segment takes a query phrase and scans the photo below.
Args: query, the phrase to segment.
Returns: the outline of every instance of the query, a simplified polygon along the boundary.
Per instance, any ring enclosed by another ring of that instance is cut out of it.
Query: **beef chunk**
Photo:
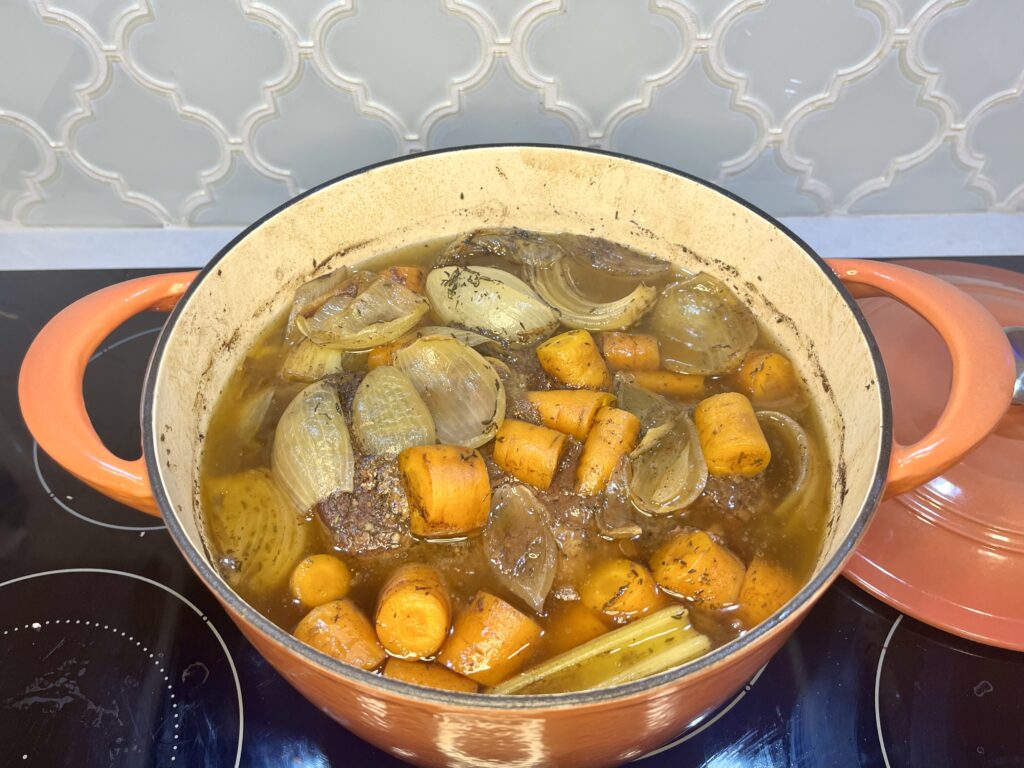
[[[404,550],[412,544],[412,538],[409,527],[409,508],[395,457],[380,456],[358,458],[355,470],[355,490],[350,493],[336,492],[317,506],[317,514],[334,547],[347,554],[360,555],[384,551]]]

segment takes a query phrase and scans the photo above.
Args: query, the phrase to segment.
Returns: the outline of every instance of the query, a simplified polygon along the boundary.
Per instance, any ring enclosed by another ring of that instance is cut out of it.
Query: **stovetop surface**
[[[0,766],[210,766],[396,766],[402,763],[354,737],[298,695],[249,645],[191,571],[158,520],[111,502],[67,474],[36,447],[21,421],[16,398],[17,371],[28,344],[47,319],[72,301],[99,288],[149,271],[0,272]],[[637,760],[642,767],[695,766],[734,768],[900,766],[1024,766],[1024,655],[988,648],[939,632],[891,609],[840,579],[824,596],[784,648],[735,697],[659,751]],[[114,452],[129,459],[139,453],[138,405],[145,366],[164,315],[150,314],[134,318],[105,341],[86,374],[86,405],[98,431]],[[999,259],[995,265],[1024,270],[1024,259]]]

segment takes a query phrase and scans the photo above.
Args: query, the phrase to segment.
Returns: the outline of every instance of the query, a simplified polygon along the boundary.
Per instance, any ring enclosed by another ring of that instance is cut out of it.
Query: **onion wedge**
[[[419,339],[395,353],[394,366],[407,376],[433,416],[437,437],[442,444],[476,448],[493,438],[505,417],[506,393],[498,373],[479,353],[453,338],[438,335]]]
[[[657,300],[657,289],[641,283],[623,298],[608,302],[595,302],[586,298],[573,279],[566,260],[559,260],[546,267],[524,266],[524,272],[529,282],[542,299],[557,310],[563,324],[571,328],[595,331],[623,330],[638,322]]]

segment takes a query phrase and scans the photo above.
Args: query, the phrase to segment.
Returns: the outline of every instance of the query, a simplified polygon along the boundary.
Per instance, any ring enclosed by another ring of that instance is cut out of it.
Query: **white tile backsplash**
[[[666,81],[678,71],[693,47],[688,45],[674,4],[625,2],[618,0],[588,0],[584,2],[548,3],[548,10],[524,30],[522,37],[522,59],[524,67],[538,83],[551,85],[548,90],[559,109],[579,117],[590,141],[604,139],[616,115],[637,105],[649,103],[651,90],[655,84]]]
[[[967,4],[948,1],[937,5],[948,6],[921,30],[918,48],[921,63],[926,70],[937,75],[933,92],[952,107],[957,123],[962,123],[999,94],[1010,91],[1021,82],[1024,71],[1024,46],[1021,41],[1024,30],[1024,3],[1001,0],[973,0]]]
[[[716,82],[708,70],[708,62],[705,54],[700,54],[676,77],[667,84],[654,90],[649,107],[635,109],[616,126],[610,144],[612,149],[628,154],[640,156],[707,178],[715,178],[723,164],[750,155],[751,159],[759,147],[762,130],[756,116],[746,111],[733,109],[731,103],[733,92],[727,87]]]
[[[661,162],[721,184],[777,215],[898,214],[1024,210],[1024,45],[1024,3],[983,0],[344,0],[0,0],[0,226],[230,226],[244,224],[305,188],[368,163],[426,149],[476,143],[527,141],[603,147]]]
[[[480,143],[508,143],[517,142],[572,144],[575,140],[574,124],[563,115],[544,108],[534,89],[515,76],[506,57],[495,57],[494,70],[475,86],[463,91],[458,110],[442,117],[433,124],[426,140],[433,149]]]
[[[899,52],[894,50],[886,55],[880,64],[862,77],[842,78],[828,108],[810,110],[797,122],[788,147],[797,163],[805,168],[805,185],[814,187],[831,205],[832,209],[844,212],[860,196],[888,185],[897,168],[921,157],[940,136],[941,120],[934,110],[915,100],[917,86],[907,78],[900,65]]]
[[[893,179],[883,188],[860,197],[850,208],[851,213],[877,214],[886,213],[957,213],[983,211],[986,207],[986,197],[979,190],[971,188],[967,183],[972,170],[958,161],[953,142],[944,141],[922,161],[896,172]]]
[[[487,70],[486,39],[470,21],[474,17],[455,6],[447,8],[435,0],[372,0],[347,8],[343,6],[325,22],[321,40],[321,61],[325,76],[340,85],[350,85],[364,95],[367,103],[392,118],[407,141],[418,142],[425,126],[439,115],[457,111],[458,87],[477,80]]]
[[[1015,92],[993,102],[991,108],[973,122],[966,135],[968,148],[973,155],[980,159],[983,175],[988,182],[994,199],[1012,206],[1015,200],[1018,207],[1024,205],[1024,93],[1019,86]]]
[[[40,195],[38,199],[27,204],[21,217],[22,221],[27,225],[69,227],[152,226],[160,224],[161,218],[147,207],[123,198],[119,193],[117,184],[109,180],[102,180],[86,174],[66,156],[60,156],[56,171],[40,184]]]
[[[46,155],[34,138],[27,125],[0,118],[0,219],[13,220],[16,206],[22,206],[38,196],[37,187],[32,183],[35,176],[46,168]]]
[[[721,36],[721,60],[725,69],[744,83],[744,100],[766,111],[772,128],[781,128],[790,114],[798,107],[828,91],[839,73],[862,69],[877,52],[883,39],[882,28],[878,16],[851,0],[774,0],[760,3],[735,18]]]
[[[367,107],[354,92],[335,88],[325,80],[311,61],[304,60],[299,81],[275,96],[275,110],[258,122],[252,133],[252,156],[272,173],[290,184],[290,190],[296,192],[348,171],[396,155],[402,148],[399,138],[379,113]]]
[[[276,28],[251,15],[241,13],[235,0],[174,0],[160,3],[134,28],[128,39],[126,60],[131,63],[138,78],[148,85],[173,91],[179,98],[182,110],[202,114],[230,139],[241,141],[247,116],[271,109],[266,91],[282,82],[293,68],[286,39]]]

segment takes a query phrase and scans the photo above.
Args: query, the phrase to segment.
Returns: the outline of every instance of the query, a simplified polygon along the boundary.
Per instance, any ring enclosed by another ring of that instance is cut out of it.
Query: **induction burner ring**
[[[742,690],[725,706],[712,717],[695,728],[688,731],[678,738],[656,749],[636,758],[631,762],[636,763],[670,750],[692,739],[713,725],[735,707],[751,690],[766,669],[769,664],[765,664],[744,686]]]
[[[34,469],[38,480],[46,493],[58,506],[73,516],[87,523],[110,529],[144,533],[150,531],[166,530],[165,524],[149,525],[124,525],[106,522],[88,516],[74,509],[53,491],[43,475],[39,459],[39,447],[37,442],[33,440],[32,452]],[[130,335],[106,346],[99,350],[90,358],[89,363],[93,362],[103,355],[126,343],[130,342],[147,335],[159,332],[163,326],[147,329]]]
[[[874,688],[874,709],[879,745],[885,768],[891,768],[883,736],[880,709],[880,688],[882,673],[885,657],[892,639],[904,616],[902,613],[897,616],[887,634],[883,643],[876,669]]]
[[[56,627],[62,624],[83,626],[111,632],[115,636],[119,635],[130,643],[134,642],[144,656],[148,653],[148,657],[158,669],[163,678],[172,701],[176,697],[166,669],[162,663],[162,653],[156,654],[152,652],[131,634],[107,623],[101,625],[99,621],[75,619],[54,619],[41,622],[35,621],[3,630],[2,635],[16,634],[20,631],[28,632],[32,631],[36,632],[41,631],[44,627],[52,624]],[[180,735],[180,729],[178,703],[172,703],[174,724],[173,742],[178,742]],[[1,588],[19,579],[0,584]],[[177,758],[173,756],[169,759],[174,762]],[[175,752],[178,748],[176,744],[172,748]]]
[[[158,588],[174,597],[198,616],[215,638],[227,662],[237,699],[238,713],[238,738],[235,753],[234,768],[240,768],[244,730],[244,713],[241,686],[236,666],[225,641],[216,627],[202,611],[193,602],[177,591],[152,579],[134,573],[111,569],[82,567],[50,570],[24,575],[0,582],[0,589],[19,583],[43,577],[65,574],[77,574],[90,573],[126,577]],[[180,712],[162,653],[152,651],[140,639],[111,623],[86,619],[61,619],[24,622],[5,629],[0,633],[0,637],[42,630],[49,625],[56,627],[61,625],[86,627],[120,637],[137,648],[147,663],[151,662],[158,668],[169,695],[173,712],[173,751],[177,751],[180,732]],[[175,762],[176,756],[172,755],[170,761]]]

